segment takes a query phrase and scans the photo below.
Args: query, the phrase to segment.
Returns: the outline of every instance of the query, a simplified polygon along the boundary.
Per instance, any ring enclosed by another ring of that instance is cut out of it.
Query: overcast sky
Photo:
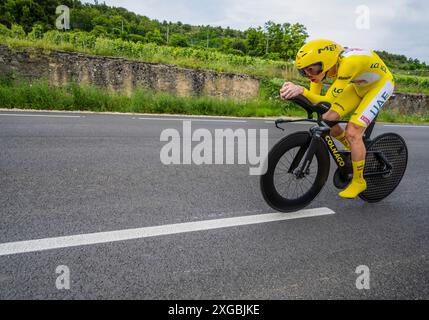
[[[138,14],[154,19],[186,23],[194,25],[207,25],[229,27],[236,29],[245,30],[250,27],[263,26],[266,21],[271,20],[277,23],[289,22],[294,23],[299,22],[306,26],[311,39],[320,38],[327,38],[337,41],[345,46],[358,47],[379,50],[386,50],[393,53],[403,54],[429,63],[429,2],[425,0],[326,0],[322,1],[310,0],[199,0],[105,0],[107,5],[123,7]]]

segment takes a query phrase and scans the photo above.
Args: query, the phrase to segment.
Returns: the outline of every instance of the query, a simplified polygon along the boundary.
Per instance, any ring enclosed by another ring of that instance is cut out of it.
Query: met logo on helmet
[[[320,54],[324,51],[335,51],[337,47],[338,46],[334,44],[330,44],[332,45],[329,45],[323,48],[318,49],[318,54]]]

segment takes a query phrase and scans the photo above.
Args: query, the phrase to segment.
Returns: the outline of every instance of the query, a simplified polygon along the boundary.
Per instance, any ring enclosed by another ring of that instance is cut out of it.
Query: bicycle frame
[[[308,115],[307,119],[289,120],[278,119],[275,123],[277,128],[284,130],[279,124],[293,122],[310,122],[314,124],[308,126],[309,130],[300,131],[289,134],[276,143],[269,152],[267,159],[267,172],[260,179],[261,192],[267,204],[276,210],[283,212],[294,212],[307,206],[317,197],[330,177],[336,189],[345,189],[353,177],[353,169],[351,152],[337,148],[336,141],[331,135],[332,128],[340,123],[344,123],[348,121],[338,121],[332,122],[323,120],[323,114],[330,109],[330,105],[326,103],[314,105],[305,97],[301,96],[291,101],[301,106],[307,111]],[[358,196],[368,203],[378,202],[390,195],[398,185],[406,170],[408,158],[408,150],[404,139],[396,133],[384,133],[371,140],[371,137],[375,121],[364,131],[363,138],[367,152],[367,156],[363,174],[367,182],[367,189]],[[329,155],[333,158],[336,165],[335,173],[329,174],[332,160]],[[313,119],[314,113],[318,114],[317,118]]]
[[[351,155],[350,151],[339,151],[335,143],[330,134],[331,127],[341,123],[348,123],[348,121],[329,121],[323,120],[322,115],[330,108],[325,103],[314,105],[309,104],[309,101],[302,97],[298,97],[294,102],[301,106],[308,112],[308,119],[288,120],[279,119],[275,121],[276,127],[282,130],[285,130],[278,125],[283,123],[302,122],[312,122],[318,124],[310,129],[311,139],[308,148],[305,149],[301,148],[296,155],[288,171],[290,173],[294,173],[298,179],[303,178],[310,166],[320,141],[323,141],[324,146],[327,148],[329,153],[334,160],[339,170],[342,177],[347,180],[352,178],[353,174],[351,163]],[[388,174],[392,167],[385,157],[380,152],[368,151],[376,154],[376,157],[383,166],[383,170],[373,173],[364,174],[364,177]],[[363,136],[363,141],[367,147],[371,141],[371,136],[377,117],[376,117],[366,130]],[[313,112],[317,112],[317,121],[312,116]],[[298,170],[296,170],[299,164],[304,157],[304,160]]]

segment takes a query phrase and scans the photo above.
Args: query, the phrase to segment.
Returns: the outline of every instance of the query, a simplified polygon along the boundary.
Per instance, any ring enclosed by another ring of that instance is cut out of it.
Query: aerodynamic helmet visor
[[[323,66],[321,62],[317,62],[319,63],[316,63],[301,69],[299,69],[299,72],[303,77],[316,76],[323,72]]]

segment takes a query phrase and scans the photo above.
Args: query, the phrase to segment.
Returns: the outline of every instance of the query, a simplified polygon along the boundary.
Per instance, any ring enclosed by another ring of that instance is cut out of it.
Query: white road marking
[[[211,220],[182,223],[132,229],[67,236],[5,243],[0,244],[0,256],[40,251],[63,248],[113,242],[159,236],[207,230],[248,225],[287,220],[319,216],[335,214],[335,212],[328,208],[318,208],[303,210],[291,213],[279,213],[263,214]]]
[[[211,122],[230,122],[241,123],[245,123],[248,121],[244,120],[232,120],[224,119],[226,120],[220,119],[208,119],[188,118],[154,118],[150,117],[146,118],[141,118],[140,116],[139,120],[147,120],[166,121],[184,121],[188,120],[192,121]]]
[[[43,117],[60,118],[77,118],[86,117],[84,116],[76,116],[58,115],[42,115],[24,114],[0,114],[0,116],[8,116],[25,117]]]
[[[395,127],[412,128],[429,128],[429,126],[421,125],[383,125],[386,127]]]

